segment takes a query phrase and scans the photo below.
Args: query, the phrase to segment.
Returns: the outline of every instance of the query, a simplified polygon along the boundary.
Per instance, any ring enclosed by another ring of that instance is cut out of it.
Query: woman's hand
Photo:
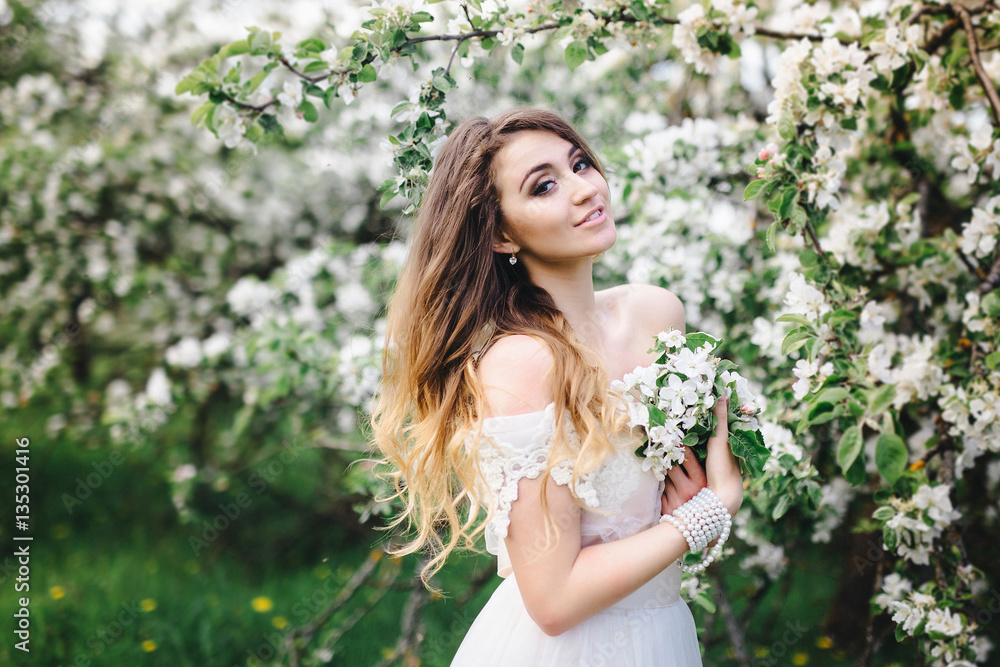
[[[661,514],[670,514],[678,507],[698,493],[707,483],[705,471],[695,454],[689,447],[685,447],[685,456],[683,464],[674,466],[668,471],[665,480],[665,488],[661,498]]]
[[[718,421],[714,435],[708,439],[707,448],[706,467],[707,485],[726,506],[731,515],[735,515],[743,501],[743,484],[738,463],[728,444],[728,398],[721,398],[713,409]]]

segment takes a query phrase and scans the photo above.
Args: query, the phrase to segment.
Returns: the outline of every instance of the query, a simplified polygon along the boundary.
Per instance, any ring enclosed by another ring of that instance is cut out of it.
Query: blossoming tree
[[[363,98],[404,61],[424,76],[392,112],[401,127],[388,137],[397,173],[382,183],[383,205],[400,196],[407,214],[417,205],[434,153],[450,128],[449,103],[471,93],[480,65],[505,56],[586,73],[616,54],[631,78],[626,132],[606,151],[624,215],[619,244],[600,264],[601,279],[663,283],[685,300],[692,326],[725,333],[729,353],[755,378],[768,402],[762,421],[771,456],[768,475],[748,489],[754,511],[740,514],[738,532],[747,545],[736,557],[760,564],[768,577],[778,577],[784,561],[794,560],[803,540],[826,542],[844,520],[854,532],[879,534],[876,553],[863,557],[856,574],[868,587],[872,608],[860,635],[864,662],[885,642],[876,625],[879,611],[892,616],[897,641],[912,637],[929,664],[982,664],[990,650],[977,597],[989,587],[978,534],[994,520],[999,464],[1000,316],[1000,139],[1000,51],[1000,11],[993,2],[749,3],[727,0],[686,4],[650,0],[476,1],[429,4],[376,1],[351,39],[334,43],[321,36],[281,47],[270,33],[257,29],[222,49],[176,87],[207,99],[193,116],[230,142],[256,141],[277,126],[274,110],[291,106],[306,121],[317,119],[320,107]],[[586,119],[604,109],[597,89],[578,114]],[[266,85],[270,73],[286,75],[280,90]],[[552,64],[552,49],[559,49],[564,62]],[[762,202],[755,211],[742,200]]]
[[[21,320],[6,330],[0,404],[8,417],[34,399],[60,406],[48,429],[158,455],[157,429],[193,413],[191,445],[164,447],[163,459],[181,518],[196,514],[198,484],[224,490],[248,461],[275,451],[287,435],[334,449],[359,447],[357,428],[377,384],[384,295],[405,256],[406,225],[453,119],[522,102],[544,103],[566,113],[603,149],[620,221],[618,244],[596,265],[601,282],[647,282],[667,286],[684,300],[690,327],[719,335],[765,407],[758,419],[771,457],[737,518],[730,556],[684,586],[690,598],[723,616],[736,663],[751,664],[747,643],[771,643],[744,634],[748,617],[774,613],[759,604],[794,583],[792,573],[824,544],[823,563],[840,581],[826,631],[867,665],[920,655],[930,665],[988,664],[998,553],[988,536],[996,527],[1000,439],[1000,253],[1000,96],[1000,12],[994,2],[874,2],[584,0],[339,3],[331,16],[309,15],[311,3],[275,5],[312,23],[279,26],[302,40],[261,29],[188,41],[195,27],[158,32],[139,57],[95,62],[74,40],[45,36],[54,18],[0,2],[0,74],[17,84],[0,89],[0,270],[4,309]],[[372,480],[356,466],[346,475],[316,468],[337,489],[371,491]],[[407,611],[397,653],[418,657],[421,623]],[[220,40],[228,43],[193,70],[176,71],[176,62],[213,51]],[[100,25],[64,18],[66,31],[97,32]],[[749,577],[752,585],[737,590],[716,572]],[[358,506],[364,520],[387,509],[369,501]],[[198,98],[188,123],[177,110],[192,95]],[[210,416],[222,412],[230,417],[205,438]],[[312,643],[335,642],[331,635],[309,634]],[[91,362],[112,353],[119,365]]]

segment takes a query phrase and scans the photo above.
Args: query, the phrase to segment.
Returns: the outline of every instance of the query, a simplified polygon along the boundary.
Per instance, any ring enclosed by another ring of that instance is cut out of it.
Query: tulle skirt
[[[546,635],[527,614],[513,574],[501,583],[469,629],[452,662],[450,667],[701,667],[702,663],[694,620],[685,602],[678,595],[679,573],[672,567],[615,605],[557,636]]]

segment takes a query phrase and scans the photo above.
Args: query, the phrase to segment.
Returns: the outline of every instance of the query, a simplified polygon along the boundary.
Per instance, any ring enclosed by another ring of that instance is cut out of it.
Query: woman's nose
[[[574,203],[583,203],[596,196],[599,191],[596,184],[581,175],[574,175],[573,182],[573,195]]]

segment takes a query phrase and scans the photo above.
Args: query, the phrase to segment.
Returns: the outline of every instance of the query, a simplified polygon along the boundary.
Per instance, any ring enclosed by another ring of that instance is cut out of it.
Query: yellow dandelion
[[[54,600],[58,600],[64,597],[66,593],[65,589],[61,586],[55,585],[57,586],[52,586],[49,590],[50,595]]]
[[[54,538],[59,539],[64,539],[68,537],[70,533],[69,525],[63,524],[55,524],[52,529],[52,534]]]
[[[819,648],[824,649],[829,649],[833,647],[833,641],[831,637],[827,636],[822,636],[817,639],[816,643]]]
[[[157,608],[157,604],[155,600],[151,598],[147,598],[140,601],[140,606],[144,612],[151,612]]]
[[[761,646],[754,649],[754,653],[756,657],[763,658],[769,656],[769,651],[768,647]]]
[[[156,650],[157,646],[154,640],[147,639],[142,642],[141,646],[145,652],[151,652]]]
[[[258,596],[251,601],[251,605],[254,611],[261,613],[265,613],[269,611],[273,608],[273,602],[269,597],[263,596]]]
[[[809,655],[804,652],[795,653],[792,660],[793,664],[800,667],[807,664],[809,660]]]
[[[282,616],[276,616],[271,619],[272,625],[276,628],[280,630],[285,628],[289,624],[286,618]]]

